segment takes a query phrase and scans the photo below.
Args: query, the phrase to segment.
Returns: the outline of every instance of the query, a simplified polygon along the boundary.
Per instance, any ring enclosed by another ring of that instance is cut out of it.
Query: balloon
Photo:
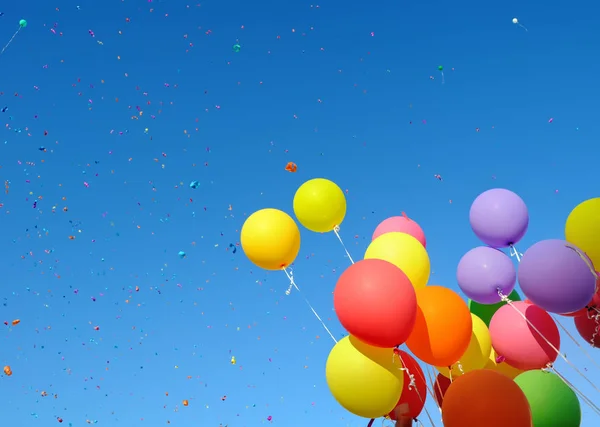
[[[262,209],[249,216],[244,223],[241,232],[241,245],[244,252],[250,261],[259,267],[268,270],[280,270],[292,264],[298,254],[300,247],[300,232],[294,220],[284,212],[276,209]]]
[[[395,421],[400,417],[416,418],[421,412],[425,403],[427,395],[427,385],[424,373],[416,360],[408,353],[401,350],[397,350],[403,365],[406,370],[404,372],[404,386],[399,400],[395,408],[388,415],[391,419]],[[411,381],[410,374],[414,379],[414,385],[411,386]]]
[[[565,239],[585,252],[597,269],[600,269],[600,197],[587,200],[577,205],[568,216],[565,227]]]
[[[369,244],[364,257],[366,259],[381,259],[392,263],[402,270],[409,278],[415,290],[417,290],[425,287],[428,281],[430,273],[430,261],[427,252],[418,240],[408,234],[396,232],[390,232],[380,236]]]
[[[560,337],[558,328],[551,316],[540,307],[522,302],[515,302],[499,309],[494,315],[490,324],[490,333],[492,340],[492,345],[498,355],[503,356],[508,364],[516,368],[523,370],[540,369],[555,361],[558,355],[552,346],[560,350]],[[534,330],[530,323],[540,332]]]
[[[443,400],[446,392],[449,387],[452,383],[450,379],[446,377],[441,374],[438,374],[435,383],[433,384],[436,401],[440,407],[443,405]]]
[[[574,318],[575,327],[582,338],[590,345],[595,348],[600,347],[600,313],[594,310],[589,313]]]
[[[503,374],[512,379],[523,372],[523,371],[513,367],[504,361],[504,358],[497,355],[493,348],[492,349],[491,354],[485,367],[483,368],[490,370]]]
[[[538,242],[529,248],[522,257],[518,273],[518,278],[521,289],[527,298],[536,305],[547,311],[555,313],[568,313],[576,311],[586,306],[593,297],[596,291],[596,279],[588,264],[589,260],[578,249],[566,241],[552,239]]]
[[[482,320],[471,313],[472,323],[472,332],[470,342],[467,349],[460,357],[458,362],[452,365],[451,371],[446,367],[436,367],[443,376],[454,378],[471,371],[484,368],[488,361],[492,347],[490,334],[488,328]]]
[[[468,305],[471,313],[474,314],[484,321],[484,322],[489,328],[489,324],[494,314],[498,309],[507,303],[502,301],[494,304],[481,304],[475,301],[469,300]],[[507,297],[512,301],[521,301],[520,297],[516,290],[513,290]]]
[[[513,18],[512,21],[513,24],[518,24],[518,22],[519,22],[517,18]]]
[[[521,389],[528,400],[532,416],[532,425],[536,427],[552,427],[556,426],[565,427],[579,427],[581,423],[581,409],[579,399],[573,390],[556,374],[539,370],[533,370],[522,373],[513,380]]]
[[[426,240],[424,232],[416,222],[406,216],[395,216],[386,219],[379,224],[373,233],[372,240],[374,240],[381,235],[392,232],[399,232],[408,234],[417,239],[426,249]]]
[[[343,191],[333,182],[329,180],[321,178],[317,178],[308,181],[301,185],[295,194],[293,201],[293,210],[298,220],[303,226],[312,231],[322,233],[332,231],[336,226],[340,226],[346,214],[346,200]]]
[[[481,241],[490,246],[496,248],[508,247],[519,242],[527,231],[529,220],[528,210],[524,202],[517,194],[505,189],[496,188],[487,191],[479,195],[472,204],[470,211],[470,223],[474,232]]]
[[[401,270],[394,265],[386,261],[375,259],[365,259],[357,262],[345,270],[340,277],[334,291],[334,306],[340,322],[349,333],[367,344],[379,347],[392,348],[405,342],[412,330],[416,319],[417,305],[415,292],[409,279]]]
[[[590,309],[596,308],[600,307],[600,273],[596,271],[596,275],[598,278],[596,281],[596,292],[589,303],[583,308],[575,312],[567,313],[561,313],[560,315],[567,317],[577,317],[587,315]]]
[[[466,296],[475,301],[482,304],[493,304],[501,301],[499,290],[504,295],[509,295],[513,290],[516,284],[516,271],[510,258],[501,251],[497,249],[482,246],[473,249],[466,253],[461,259],[457,268],[457,280],[459,286]]]
[[[467,306],[457,293],[447,288],[439,286],[429,286],[416,291],[418,308],[415,325],[411,334],[406,343],[410,351],[418,358],[424,362],[436,366],[450,366],[457,362],[467,349],[471,340],[472,330],[472,318]]]
[[[27,21],[25,19],[21,19],[19,22],[19,26],[22,28],[25,28],[27,25]]]
[[[513,380],[499,373],[488,370],[476,370],[457,378],[449,387],[444,397],[442,409],[443,427],[531,427],[532,425],[529,403],[523,392]]]
[[[326,377],[329,388],[333,396],[341,406],[355,415],[367,418],[377,418],[389,413],[396,405],[403,389],[404,377],[401,364],[394,355],[392,348],[386,349],[370,346],[351,336],[347,336],[338,342],[331,351],[326,363]]]

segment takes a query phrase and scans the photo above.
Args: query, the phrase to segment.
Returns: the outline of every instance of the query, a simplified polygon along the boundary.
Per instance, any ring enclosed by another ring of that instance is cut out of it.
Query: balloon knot
[[[496,363],[501,363],[505,361],[506,360],[504,356],[500,355],[499,354],[496,358]]]

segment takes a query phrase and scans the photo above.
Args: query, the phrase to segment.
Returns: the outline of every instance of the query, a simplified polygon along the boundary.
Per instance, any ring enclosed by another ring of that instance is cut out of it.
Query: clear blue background
[[[455,271],[459,258],[478,243],[468,225],[468,208],[480,191],[499,186],[519,192],[530,208],[531,224],[520,250],[544,238],[561,238],[567,214],[579,201],[597,196],[599,68],[598,6],[590,1],[530,3],[511,0],[492,5],[474,1],[287,2],[211,0],[196,4],[176,0],[22,1],[3,3],[0,38],[8,41],[22,17],[30,22],[0,58],[1,120],[0,177],[7,190],[0,195],[1,289],[0,321],[22,320],[19,325],[2,327],[0,363],[12,366],[13,377],[0,377],[2,424],[16,427],[55,426],[59,416],[67,426],[162,426],[251,427],[270,423],[281,426],[365,426],[367,421],[351,416],[332,399],[325,383],[324,364],[332,343],[298,294],[284,295],[289,283],[282,273],[267,273],[252,266],[238,246],[240,228],[248,213],[273,206],[290,212],[295,189],[313,176],[331,178],[347,192],[348,214],[341,233],[353,257],[360,259],[378,222],[404,211],[425,228],[433,271],[430,282],[456,288]],[[331,290],[349,262],[333,234],[317,235],[303,229],[301,253],[294,267],[298,285],[337,336],[345,334],[333,312]],[[563,351],[595,382],[600,372],[564,334]],[[557,367],[596,403],[599,395],[563,362]],[[597,416],[583,404],[584,426],[598,426]],[[299,166],[295,175],[283,170],[290,160]],[[427,407],[439,427],[439,413],[432,402]],[[577,337],[570,319],[560,319]],[[529,31],[511,23],[516,16]],[[238,40],[242,47],[237,54],[231,48]],[[444,65],[444,83],[436,67]]]

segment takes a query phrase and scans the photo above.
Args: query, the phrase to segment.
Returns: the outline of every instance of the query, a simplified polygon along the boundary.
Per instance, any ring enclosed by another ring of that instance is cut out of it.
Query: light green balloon
[[[501,302],[494,304],[481,304],[471,300],[468,300],[468,304],[470,312],[475,315],[479,317],[489,327],[492,318],[496,311],[506,304],[505,302]],[[517,292],[514,289],[507,297],[512,301],[521,301],[521,298]]]
[[[25,19],[21,19],[19,22],[20,27],[23,28],[27,26],[27,21]]]
[[[524,393],[530,405],[532,416],[532,427],[579,427],[581,423],[581,410],[580,403],[576,394],[562,379],[555,374],[538,370],[527,371],[517,376],[514,380]]]

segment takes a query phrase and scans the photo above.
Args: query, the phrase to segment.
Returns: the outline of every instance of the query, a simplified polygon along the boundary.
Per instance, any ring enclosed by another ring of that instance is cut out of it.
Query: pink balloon
[[[539,307],[525,302],[513,302],[500,308],[492,318],[489,329],[492,340],[492,345],[499,356],[503,356],[509,365],[522,370],[542,369],[557,359],[558,354],[549,343],[560,350],[560,335],[557,325],[549,314]],[[535,326],[542,336],[531,326]]]
[[[373,240],[384,234],[392,232],[399,232],[411,235],[415,238],[426,248],[426,240],[424,232],[416,222],[406,216],[398,216],[387,218],[378,225],[373,234],[372,239]]]

